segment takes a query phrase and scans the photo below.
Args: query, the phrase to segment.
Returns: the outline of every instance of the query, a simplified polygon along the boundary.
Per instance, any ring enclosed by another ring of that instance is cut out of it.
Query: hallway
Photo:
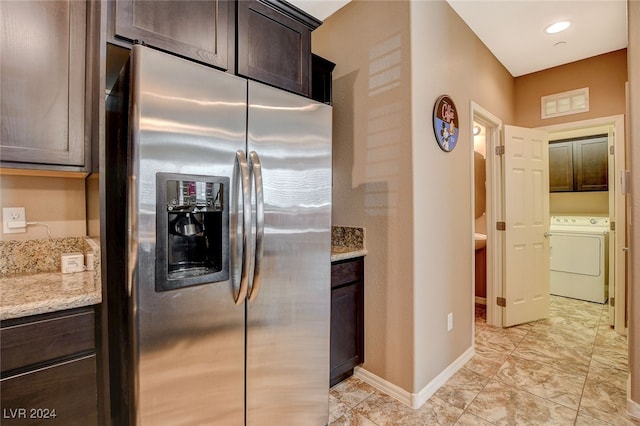
[[[330,425],[555,425],[640,425],[640,421],[634,420],[625,414],[628,370],[626,338],[615,333],[608,324],[608,306],[566,298],[551,296],[550,318],[506,329],[487,326],[485,307],[476,304],[475,356],[437,391],[420,409],[414,410],[353,377],[333,387],[330,393]]]

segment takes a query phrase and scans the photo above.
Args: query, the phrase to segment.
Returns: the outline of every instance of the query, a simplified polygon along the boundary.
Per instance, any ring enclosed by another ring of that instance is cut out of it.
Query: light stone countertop
[[[99,243],[87,237],[69,237],[53,239],[14,241],[0,241],[0,320],[15,318],[97,304],[102,302]],[[70,252],[90,253],[94,255],[93,270],[63,275],[60,270],[60,254]]]
[[[97,304],[101,303],[101,290],[99,281],[95,279],[95,271],[88,271],[68,274],[56,273],[42,273],[20,276],[6,277],[0,278],[0,320],[15,318]]]
[[[365,246],[366,236],[365,228],[336,226],[332,226],[332,233],[331,262],[358,257],[367,256],[366,244]]]

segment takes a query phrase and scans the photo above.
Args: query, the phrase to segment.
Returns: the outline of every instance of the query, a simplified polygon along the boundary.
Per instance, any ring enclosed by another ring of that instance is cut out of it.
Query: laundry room
[[[549,143],[550,239],[550,292],[554,295],[573,298],[602,304],[607,302],[609,297],[609,281],[613,282],[614,277],[609,278],[609,233],[610,227],[609,204],[609,146],[613,146],[609,140],[609,133],[613,133],[606,125],[601,128],[591,128],[551,134]]]

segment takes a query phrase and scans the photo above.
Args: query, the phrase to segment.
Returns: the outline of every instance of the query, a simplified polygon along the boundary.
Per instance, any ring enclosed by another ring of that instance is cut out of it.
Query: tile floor
[[[635,420],[626,415],[627,351],[626,338],[615,333],[608,324],[608,306],[559,297],[552,296],[550,318],[519,326],[503,329],[486,325],[484,306],[476,306],[476,337],[475,356],[436,392],[421,408],[414,410],[361,381],[352,377],[333,387],[330,392],[330,425],[394,425],[640,425],[640,421]]]

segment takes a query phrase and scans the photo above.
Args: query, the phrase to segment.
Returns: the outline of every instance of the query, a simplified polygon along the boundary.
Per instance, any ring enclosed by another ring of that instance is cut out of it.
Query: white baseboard
[[[480,297],[476,296],[475,299],[475,303],[477,304],[486,305],[486,298],[484,297]]]
[[[640,420],[640,404],[629,399],[627,401],[627,412],[630,416]]]
[[[631,381],[631,375],[629,374],[627,381],[627,412],[630,416],[635,418],[640,419],[640,404],[634,401],[629,398],[630,393]]]
[[[411,393],[388,381],[372,373],[361,367],[354,368],[354,376],[384,393],[396,399],[402,403],[412,408],[416,409],[423,405],[439,388],[473,357],[475,348],[471,347],[467,350],[421,390],[417,393]]]

